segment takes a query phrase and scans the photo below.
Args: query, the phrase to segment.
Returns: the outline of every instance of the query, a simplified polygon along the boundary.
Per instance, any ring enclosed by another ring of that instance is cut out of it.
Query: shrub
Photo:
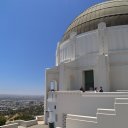
[[[16,120],[23,120],[28,121],[29,120],[33,120],[35,118],[31,115],[25,114],[19,114],[18,116],[13,119]]]
[[[5,125],[6,121],[6,118],[4,116],[0,116],[0,126]]]

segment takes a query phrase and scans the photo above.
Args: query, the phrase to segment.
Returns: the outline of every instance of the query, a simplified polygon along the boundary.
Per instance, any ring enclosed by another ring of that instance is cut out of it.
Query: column
[[[98,29],[99,43],[99,52],[97,60],[97,66],[98,82],[98,87],[102,86],[104,91],[110,91],[110,87],[109,74],[109,69],[110,71],[109,64],[109,60],[108,49],[107,34],[106,24],[105,23],[101,23],[98,25]]]

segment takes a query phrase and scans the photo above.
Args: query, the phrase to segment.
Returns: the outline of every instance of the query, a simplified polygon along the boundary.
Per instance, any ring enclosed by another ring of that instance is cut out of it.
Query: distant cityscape
[[[44,97],[42,96],[30,96],[14,95],[0,95],[0,112],[8,112],[8,110],[12,110],[14,111],[19,110],[36,106],[42,106],[44,103]]]

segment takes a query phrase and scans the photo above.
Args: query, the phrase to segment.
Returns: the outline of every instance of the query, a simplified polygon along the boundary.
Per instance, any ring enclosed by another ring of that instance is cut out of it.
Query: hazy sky
[[[73,19],[88,7],[89,7],[95,3],[98,3],[104,0],[0,0],[0,94],[24,94],[39,95],[44,93],[45,73],[45,68],[55,66],[55,53],[57,42],[61,39],[63,34]]]

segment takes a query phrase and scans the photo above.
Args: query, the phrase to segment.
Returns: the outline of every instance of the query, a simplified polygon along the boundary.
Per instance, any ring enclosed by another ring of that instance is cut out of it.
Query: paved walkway
[[[48,125],[40,124],[36,125],[34,125],[30,127],[27,128],[48,128]],[[26,127],[20,126],[17,127],[20,128],[24,128]]]

